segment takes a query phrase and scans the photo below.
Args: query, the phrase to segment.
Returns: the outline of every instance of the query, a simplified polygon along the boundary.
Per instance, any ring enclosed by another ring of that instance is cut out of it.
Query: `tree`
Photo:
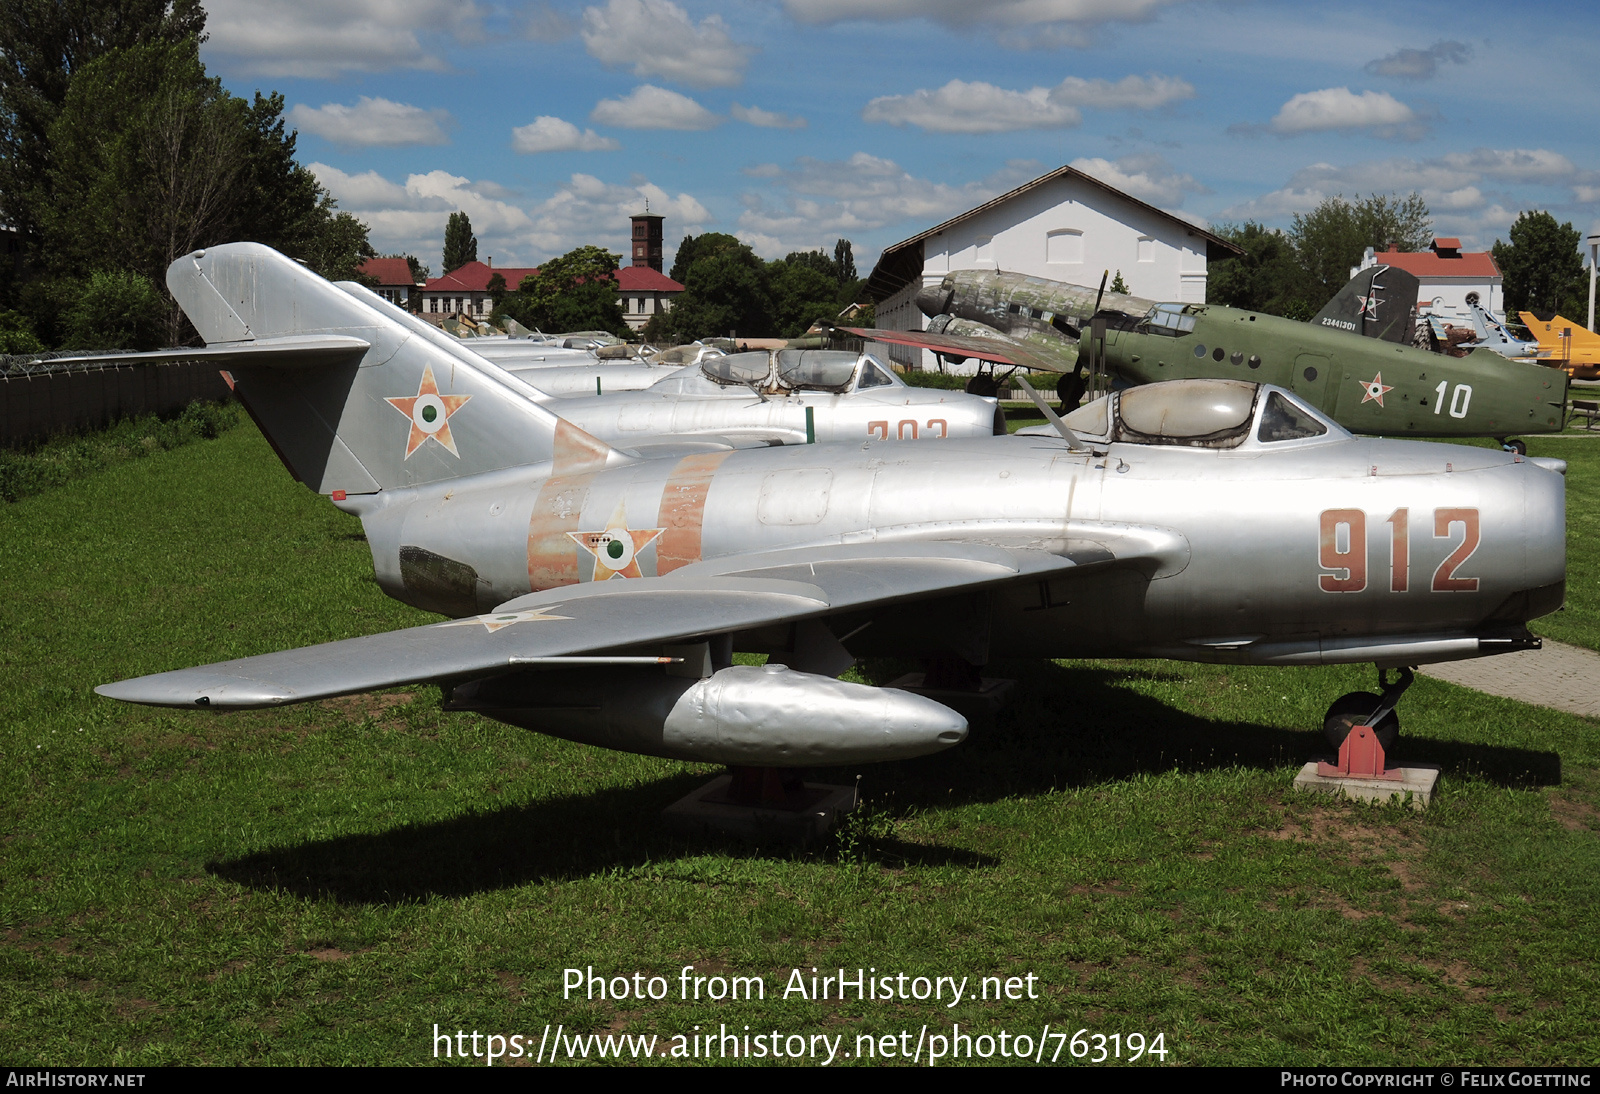
[[[617,294],[616,273],[620,256],[595,246],[584,246],[543,263],[537,276],[524,277],[517,291],[506,296],[490,320],[507,315],[528,327],[549,331],[606,330],[623,337],[631,336]]]
[[[1402,251],[1424,251],[1433,237],[1431,215],[1419,192],[1413,192],[1402,199],[1374,193],[1364,200],[1347,201],[1341,194],[1325,199],[1308,214],[1296,214],[1288,234],[1299,265],[1308,276],[1309,304],[1314,312],[1328,302],[1350,279],[1350,270],[1359,265],[1367,246],[1380,251],[1393,247]]]
[[[128,271],[100,271],[93,274],[68,313],[64,349],[122,349],[146,351],[161,347],[166,326],[167,302],[149,279]]]
[[[1239,246],[1246,253],[1211,263],[1208,269],[1207,297],[1209,301],[1234,308],[1306,320],[1312,317],[1318,309],[1308,307],[1307,301],[1314,292],[1307,276],[1297,262],[1292,241],[1283,232],[1248,220],[1242,225],[1222,223],[1212,228],[1216,234]]]
[[[1505,305],[1508,315],[1523,310],[1541,312],[1559,312],[1570,319],[1587,307],[1587,279],[1580,250],[1581,234],[1570,222],[1558,225],[1554,217],[1546,211],[1523,212],[1509,230],[1509,244],[1496,239],[1491,254],[1503,277]]]
[[[108,0],[91,3],[64,3],[59,0],[8,0],[0,6],[0,218],[19,229],[33,259],[42,247],[36,236],[41,211],[53,198],[49,184],[53,159],[49,134],[67,98],[70,85],[80,71],[105,54],[139,44],[203,42],[206,15],[198,0]]]
[[[199,61],[197,40],[190,38],[175,43],[157,40],[108,51],[76,72],[50,130],[49,203],[37,207],[38,266],[48,278],[76,279],[93,270],[123,269],[160,286],[171,261],[198,248],[242,238],[270,245],[333,279],[356,279],[360,261],[373,255],[364,223],[338,210],[332,198],[294,158],[296,134],[285,130],[282,95],[257,96],[249,103],[228,94]],[[170,302],[164,341],[173,345],[185,340],[186,320]]]
[[[464,265],[477,259],[477,242],[473,232],[469,216],[461,210],[450,214],[445,234],[442,264],[444,272],[448,274]]]
[[[853,258],[851,241],[847,239],[839,239],[835,246],[833,259],[839,281],[842,286],[858,280],[856,268]]]
[[[834,263],[820,252],[803,252],[790,255],[786,261],[770,264],[768,281],[772,303],[772,323],[780,337],[792,338],[804,333],[818,320],[832,321],[840,310],[838,281],[834,275]],[[807,255],[820,260],[824,265],[805,259]]]
[[[686,269],[680,271],[685,288],[662,323],[656,325],[650,337],[668,338],[685,342],[706,337],[725,336],[731,331],[747,336],[770,336],[775,333],[768,267],[749,246],[732,236],[720,233],[708,233],[686,241],[680,249],[680,259],[686,249],[692,255]]]
[[[21,355],[42,353],[46,347],[36,336],[31,319],[15,311],[0,311],[0,355]]]
[[[1123,278],[1120,269],[1118,269],[1109,287],[1109,291],[1125,295],[1129,295],[1131,291]]]

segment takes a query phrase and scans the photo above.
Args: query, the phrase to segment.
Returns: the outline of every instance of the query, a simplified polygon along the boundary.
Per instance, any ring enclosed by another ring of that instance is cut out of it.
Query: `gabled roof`
[[[1438,253],[1442,251],[1449,252],[1449,248],[1441,247],[1437,250],[1414,252],[1387,251],[1374,254],[1376,260],[1399,268],[1421,279],[1447,277],[1490,279],[1502,276],[1489,252],[1470,252]],[[1459,241],[1440,239],[1435,245],[1454,242],[1459,246]]]
[[[363,261],[359,269],[362,274],[375,278],[381,287],[394,287],[398,286],[415,287],[415,281],[408,262],[403,258],[370,258]]]
[[[537,268],[493,268],[482,262],[474,260],[438,278],[431,279],[426,283],[424,291],[453,292],[487,292],[489,280],[496,274],[503,276],[508,291],[516,291],[524,277],[537,275]]]
[[[424,289],[428,292],[487,292],[490,279],[497,273],[504,277],[508,291],[516,291],[525,277],[538,276],[539,268],[492,268],[481,262],[470,262],[442,277],[429,280]],[[685,287],[648,266],[630,266],[619,268],[616,277],[620,292],[681,292]]]
[[[679,292],[684,291],[684,286],[649,266],[626,266],[618,269],[617,278],[619,289],[624,292],[632,291]]]
[[[1063,166],[884,250],[867,283],[867,289],[875,300],[884,300],[921,275],[923,258],[921,243],[953,226],[1006,203],[1036,188],[1059,179],[1078,179],[1184,229],[1206,241],[1208,261],[1244,255],[1244,251],[1236,245],[1183,219],[1117,189],[1094,177],[1069,166]]]

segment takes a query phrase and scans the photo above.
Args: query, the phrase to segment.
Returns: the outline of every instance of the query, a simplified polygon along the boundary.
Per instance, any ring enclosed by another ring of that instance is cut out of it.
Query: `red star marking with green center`
[[[1374,400],[1379,403],[1380,408],[1384,407],[1384,394],[1393,389],[1393,385],[1383,385],[1381,371],[1370,381],[1357,381],[1364,389],[1363,404]]]
[[[454,456],[460,458],[448,422],[449,418],[470,399],[472,395],[440,395],[430,364],[425,366],[417,394],[411,397],[390,397],[385,400],[408,419],[411,426],[405,454],[406,460],[428,440],[436,441]]]

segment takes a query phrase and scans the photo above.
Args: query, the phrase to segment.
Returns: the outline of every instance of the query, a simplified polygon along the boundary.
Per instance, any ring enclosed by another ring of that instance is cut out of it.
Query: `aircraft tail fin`
[[[225,377],[296,479],[320,493],[367,494],[548,461],[573,469],[625,462],[628,458],[527,398],[526,389],[489,362],[450,352],[266,245],[238,242],[198,251],[174,261],[167,273],[168,287],[209,347],[232,350]],[[280,350],[253,353],[296,337],[348,339],[347,353],[294,356]]]
[[[1380,264],[1360,271],[1312,320],[1314,324],[1401,344],[1411,343],[1413,323],[1412,313],[1418,301],[1419,283],[1415,276],[1394,266]]]
[[[1600,350],[1600,335],[1590,331],[1580,323],[1568,319],[1556,313],[1520,312],[1520,317],[1531,333],[1539,342],[1541,352],[1550,351],[1557,357],[1561,357],[1576,349]]]

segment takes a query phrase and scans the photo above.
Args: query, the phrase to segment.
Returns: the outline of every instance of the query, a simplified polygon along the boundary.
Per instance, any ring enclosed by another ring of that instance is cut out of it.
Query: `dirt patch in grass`
[[[1570,831],[1593,831],[1600,828],[1600,813],[1591,803],[1575,799],[1562,794],[1551,794],[1548,800],[1552,816],[1565,828]]]
[[[348,960],[353,955],[336,947],[328,946],[314,949],[307,951],[307,955],[320,962],[334,962]]]

